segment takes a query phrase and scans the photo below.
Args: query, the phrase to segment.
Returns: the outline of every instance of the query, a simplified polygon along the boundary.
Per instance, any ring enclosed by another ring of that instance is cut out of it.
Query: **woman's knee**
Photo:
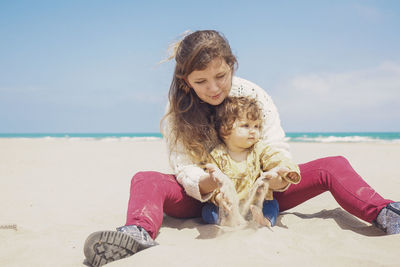
[[[148,183],[161,182],[165,179],[171,179],[171,175],[163,174],[158,172],[152,171],[139,171],[141,172],[137,172],[132,178],[131,181],[131,185],[135,184],[136,183]]]
[[[351,165],[350,164],[348,160],[343,156],[330,156],[332,157],[328,157],[321,159],[320,160],[320,168],[328,171],[332,171],[344,168],[346,168]]]

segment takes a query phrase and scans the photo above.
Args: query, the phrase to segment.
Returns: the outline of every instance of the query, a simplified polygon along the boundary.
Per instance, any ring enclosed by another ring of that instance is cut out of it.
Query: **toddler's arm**
[[[259,151],[260,155],[260,161],[261,167],[264,172],[262,176],[265,179],[269,180],[269,185],[272,190],[277,191],[284,191],[288,188],[290,184],[295,184],[299,183],[301,178],[299,169],[298,165],[289,158],[279,151],[275,150],[263,143],[258,143],[256,149],[260,150]]]

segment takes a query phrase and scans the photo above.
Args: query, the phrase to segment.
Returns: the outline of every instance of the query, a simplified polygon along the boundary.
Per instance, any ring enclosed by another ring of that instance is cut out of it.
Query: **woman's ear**
[[[192,87],[188,79],[186,78],[188,77],[184,78],[184,81],[186,85],[189,89],[192,88]]]

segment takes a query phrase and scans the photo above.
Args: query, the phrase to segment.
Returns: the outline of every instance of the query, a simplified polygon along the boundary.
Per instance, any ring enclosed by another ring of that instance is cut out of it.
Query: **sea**
[[[400,143],[400,132],[286,132],[286,141],[291,142],[301,142],[324,143]],[[66,139],[102,140],[106,141],[119,140],[157,140],[162,139],[161,133],[0,133],[0,138],[34,138],[55,139],[59,138]]]

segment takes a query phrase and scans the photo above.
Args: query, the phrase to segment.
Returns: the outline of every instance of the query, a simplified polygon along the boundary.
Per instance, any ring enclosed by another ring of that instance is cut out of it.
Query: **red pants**
[[[284,211],[294,207],[326,191],[330,191],[333,196],[341,207],[350,213],[368,222],[372,222],[377,216],[380,210],[393,201],[383,198],[362,179],[354,170],[346,159],[340,156],[320,159],[299,165],[302,179],[299,184],[290,186],[285,192],[275,192],[274,196],[279,203],[280,211]],[[203,203],[188,196],[173,175],[169,175],[156,172],[139,172],[132,177],[126,225],[140,225],[155,239],[163,219],[163,213],[173,217],[184,218],[200,217]]]

